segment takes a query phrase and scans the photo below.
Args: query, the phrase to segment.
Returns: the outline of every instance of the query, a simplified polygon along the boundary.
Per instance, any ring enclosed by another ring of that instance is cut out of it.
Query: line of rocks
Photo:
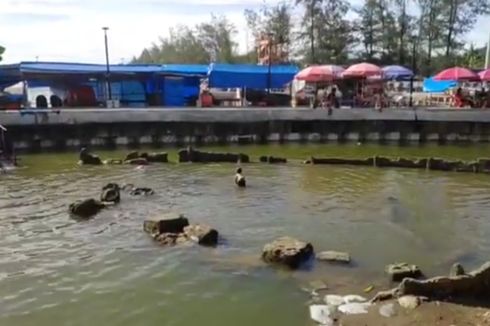
[[[350,165],[357,166],[388,167],[401,168],[422,169],[438,171],[471,172],[474,173],[490,173],[490,158],[481,158],[471,162],[461,161],[452,161],[439,158],[410,159],[404,158],[400,158],[392,159],[387,157],[375,156],[370,158],[358,159],[334,158],[320,158],[312,157],[308,160],[304,161],[305,164],[322,165]]]
[[[108,159],[103,161],[98,155],[89,152],[86,148],[82,148],[79,154],[79,164],[84,165],[116,165],[120,164],[141,165],[147,165],[151,163],[168,163],[168,153],[164,152],[157,153],[137,152],[137,151],[129,153],[124,159]]]
[[[121,189],[129,192],[130,196],[151,195],[155,192],[149,188],[142,188],[134,187],[134,185],[128,184],[121,187],[115,183],[109,183],[102,188],[99,200],[92,198],[83,200],[79,200],[69,205],[69,211],[72,217],[79,219],[88,219],[93,217],[105,208],[118,204],[121,199],[121,194],[120,196]]]

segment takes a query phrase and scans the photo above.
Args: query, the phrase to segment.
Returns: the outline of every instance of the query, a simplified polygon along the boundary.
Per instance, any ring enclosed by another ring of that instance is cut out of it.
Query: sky
[[[108,26],[110,57],[111,63],[127,63],[132,57],[140,54],[143,49],[158,41],[159,37],[165,37],[170,27],[180,24],[194,25],[209,19],[212,13],[226,15],[239,31],[237,38],[240,52],[245,52],[250,41],[243,13],[245,9],[257,9],[263,4],[264,0],[0,0],[0,44],[6,48],[2,63],[16,63],[22,61],[53,61],[99,63],[105,63],[103,26]],[[478,22],[475,28],[466,39],[478,45],[486,44],[490,27],[490,18],[486,17]],[[274,4],[281,0],[265,0],[269,4]],[[355,6],[363,0],[350,0]]]

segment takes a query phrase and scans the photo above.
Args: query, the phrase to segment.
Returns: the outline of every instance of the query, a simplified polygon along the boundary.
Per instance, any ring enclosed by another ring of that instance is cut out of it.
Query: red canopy
[[[295,79],[310,82],[332,81],[338,79],[340,79],[345,69],[343,67],[334,65],[322,65],[320,66],[311,66],[304,69],[298,73],[295,77]]]
[[[436,75],[433,79],[439,81],[445,80],[454,81],[479,81],[480,77],[474,72],[468,69],[460,67],[455,67],[444,70]]]
[[[487,69],[479,73],[479,76],[482,81],[490,81],[490,69]]]
[[[367,63],[360,63],[351,66],[343,72],[343,77],[348,78],[365,78],[370,77],[377,76],[381,77],[383,74],[383,70],[379,67],[373,64]]]

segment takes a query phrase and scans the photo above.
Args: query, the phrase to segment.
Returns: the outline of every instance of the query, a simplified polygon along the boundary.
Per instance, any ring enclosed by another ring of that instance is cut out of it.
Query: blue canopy
[[[98,74],[105,73],[107,68],[106,65],[100,64],[67,63],[49,62],[23,62],[19,64],[19,72],[26,73],[62,74]],[[157,72],[161,70],[160,65],[110,65],[110,70],[111,74],[125,74],[148,73]]]
[[[209,65],[191,64],[166,64],[161,66],[161,73],[171,74],[191,76],[206,76],[209,69]]]
[[[455,81],[437,81],[432,78],[434,77],[432,77],[424,79],[423,84],[423,90],[424,92],[435,93],[442,93],[457,86],[457,82]]]
[[[267,89],[269,84],[269,67],[266,65],[248,65],[244,64],[240,65],[224,64],[212,64],[209,69],[209,73],[208,74],[210,87],[221,88],[239,88],[262,89]],[[297,66],[289,65],[272,65],[270,72],[270,88],[282,88],[287,84],[292,81],[299,70]]]
[[[414,73],[409,69],[405,67],[397,65],[390,65],[392,66],[387,66],[383,68],[382,68],[385,79],[398,80],[402,80],[409,79],[414,76]]]

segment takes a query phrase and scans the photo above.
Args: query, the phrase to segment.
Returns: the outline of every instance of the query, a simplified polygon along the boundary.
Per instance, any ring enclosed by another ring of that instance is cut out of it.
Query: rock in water
[[[187,218],[180,214],[169,213],[161,216],[147,219],[144,222],[144,231],[152,235],[158,234],[169,233],[183,233],[186,226],[189,226],[189,222]]]
[[[125,164],[134,165],[138,165],[140,166],[147,165],[149,164],[147,160],[144,158],[137,158],[135,159],[127,160],[124,162]]]
[[[316,255],[316,258],[321,261],[335,262],[340,263],[349,264],[351,259],[349,254],[348,253],[333,251],[323,251]]]
[[[392,317],[396,315],[395,307],[393,303],[389,303],[391,304],[386,304],[380,307],[379,312],[381,316],[389,318],[390,317]]]
[[[338,307],[338,310],[343,313],[349,315],[360,314],[364,314],[368,312],[367,308],[368,309],[370,305],[369,303],[347,303],[349,304],[344,304]]]
[[[120,201],[120,186],[114,183],[110,183],[108,184],[102,188],[101,199],[102,202],[115,203],[119,203]]]
[[[86,148],[82,148],[79,154],[79,159],[82,164],[87,165],[102,165],[103,163],[102,161],[97,155],[89,153],[87,149]]]
[[[168,153],[164,152],[160,153],[150,153],[144,158],[146,158],[148,162],[155,163],[168,163]]]
[[[125,159],[123,160],[125,161],[129,161],[140,158],[140,153],[136,151],[128,153]]]
[[[420,305],[421,301],[419,297],[410,295],[406,295],[408,296],[403,296],[399,298],[398,297],[398,302],[401,307],[412,310],[416,308]]]
[[[396,264],[391,264],[386,267],[386,271],[390,276],[391,280],[394,282],[401,282],[405,278],[418,278],[423,275],[419,267],[415,265],[410,265],[406,263],[398,263]]]
[[[304,262],[310,259],[314,252],[313,246],[309,243],[303,242],[290,237],[282,237],[269,244],[265,245],[263,249],[262,258],[265,262],[285,265],[293,269],[297,268]]]
[[[208,226],[204,225],[189,225],[184,228],[184,234],[191,240],[196,242],[201,245],[206,246],[216,246],[218,243],[218,231]]]
[[[323,325],[329,326],[334,325],[334,321],[331,317],[331,312],[329,307],[325,305],[312,305],[309,307],[310,311],[310,318],[320,324]]]
[[[78,217],[86,219],[96,215],[99,211],[106,207],[104,204],[94,199],[86,199],[88,200],[83,200],[70,204],[69,209],[70,213]]]
[[[135,187],[137,188],[133,188],[130,192],[130,195],[135,196],[140,196],[145,195],[145,196],[149,195],[153,195],[154,194],[154,190],[150,188],[140,187]]]
[[[465,275],[465,271],[462,265],[458,263],[454,263],[456,264],[453,264],[450,270],[450,277],[454,277],[458,276]]]

